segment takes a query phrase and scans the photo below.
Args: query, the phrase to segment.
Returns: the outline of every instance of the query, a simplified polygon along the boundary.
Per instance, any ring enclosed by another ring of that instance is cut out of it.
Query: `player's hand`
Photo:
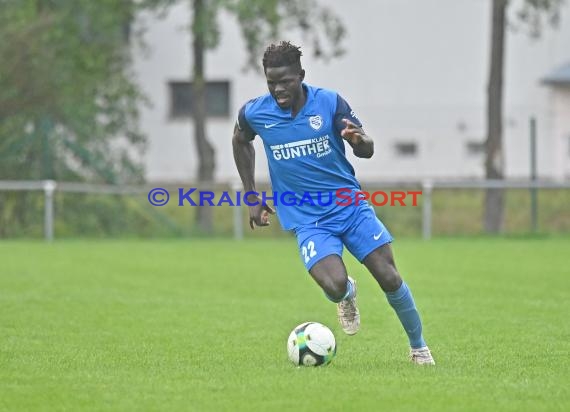
[[[350,142],[351,144],[356,145],[362,141],[365,134],[362,128],[356,125],[356,124],[345,118],[343,121],[346,126],[341,132],[341,137]]]
[[[262,199],[256,196],[255,200],[250,200],[250,203],[258,202],[258,204],[254,206],[249,206],[250,221],[249,221],[251,229],[254,230],[254,227],[257,226],[261,227],[270,225],[269,216],[271,214],[275,214],[274,209],[270,206],[266,204],[263,204]]]

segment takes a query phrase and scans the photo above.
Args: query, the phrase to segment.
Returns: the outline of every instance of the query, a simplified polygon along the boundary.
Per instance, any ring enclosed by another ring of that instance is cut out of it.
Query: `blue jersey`
[[[361,127],[362,125],[346,101],[334,91],[303,84],[306,94],[306,102],[298,114],[293,118],[290,110],[282,110],[269,93],[249,101],[241,108],[238,118],[238,128],[260,136],[263,142],[267,157],[272,188],[277,196],[273,199],[281,225],[286,230],[294,229],[317,221],[346,207],[338,204],[335,193],[338,189],[360,190],[360,186],[355,176],[354,170],[345,155],[345,142],[339,133],[346,126],[341,119],[346,118]]]

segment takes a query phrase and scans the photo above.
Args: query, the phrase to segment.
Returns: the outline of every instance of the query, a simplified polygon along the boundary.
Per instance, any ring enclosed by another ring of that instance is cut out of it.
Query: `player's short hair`
[[[264,53],[262,62],[263,64],[264,71],[269,67],[280,67],[284,66],[297,65],[300,71],[302,68],[300,58],[302,54],[300,47],[294,45],[287,41],[282,41],[279,43],[268,46]]]

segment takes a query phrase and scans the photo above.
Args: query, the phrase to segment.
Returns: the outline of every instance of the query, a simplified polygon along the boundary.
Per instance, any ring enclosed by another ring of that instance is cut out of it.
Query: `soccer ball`
[[[336,353],[336,343],[335,338],[331,330],[324,325],[316,322],[306,322],[294,328],[290,334],[287,343],[288,356],[292,363],[298,366],[316,366],[325,365],[331,362]]]

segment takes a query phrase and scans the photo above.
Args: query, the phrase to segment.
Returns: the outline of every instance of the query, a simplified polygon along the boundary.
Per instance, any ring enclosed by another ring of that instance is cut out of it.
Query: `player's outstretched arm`
[[[347,140],[353,149],[354,155],[361,158],[371,158],[374,152],[374,144],[372,139],[368,136],[366,134],[363,129],[352,122],[348,119],[342,119],[346,126],[341,132],[341,136],[346,140]]]
[[[240,130],[236,124],[234,130],[232,142],[234,158],[236,166],[244,187],[244,192],[255,192],[255,181],[254,177],[255,165],[255,150],[252,141],[254,136],[250,135],[244,130]],[[247,197],[247,202],[255,205],[249,206],[250,224],[251,229],[254,230],[254,225],[261,226],[267,226],[270,224],[269,219],[269,214],[275,214],[274,210],[267,204],[263,204],[262,199],[258,196],[252,195]]]

